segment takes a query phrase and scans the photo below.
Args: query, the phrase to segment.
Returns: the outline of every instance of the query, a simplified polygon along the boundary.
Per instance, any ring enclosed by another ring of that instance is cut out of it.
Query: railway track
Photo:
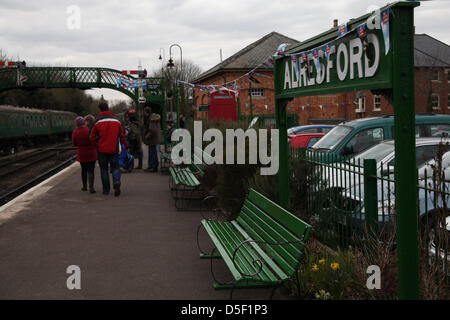
[[[32,187],[43,181],[68,166],[76,160],[76,149],[71,147],[70,143],[53,146],[45,149],[40,149],[30,152],[26,155],[22,155],[0,162],[0,206],[8,202]]]
[[[43,149],[38,149],[23,155],[18,155],[9,159],[0,162],[0,178],[5,178],[14,174],[20,171],[49,159],[53,158],[58,157],[61,152],[67,152],[65,151],[75,150],[75,148],[72,148],[70,143],[65,143],[63,144]]]

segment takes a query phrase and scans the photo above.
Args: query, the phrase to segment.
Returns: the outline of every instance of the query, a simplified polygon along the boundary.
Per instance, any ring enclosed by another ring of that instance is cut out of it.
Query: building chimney
[[[334,19],[333,22],[333,27],[337,27],[338,25],[338,19]]]

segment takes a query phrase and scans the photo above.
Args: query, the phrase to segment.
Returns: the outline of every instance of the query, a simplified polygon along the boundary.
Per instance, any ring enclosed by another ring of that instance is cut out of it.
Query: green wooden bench
[[[198,200],[203,199],[207,194],[201,186],[200,180],[204,175],[209,165],[202,160],[207,159],[211,164],[212,160],[210,155],[206,153],[200,148],[196,147],[192,155],[192,161],[187,167],[173,166],[169,168],[170,177],[169,182],[169,187],[176,206],[177,210],[202,210],[203,208]],[[198,205],[194,205],[196,201]]]
[[[243,288],[273,287],[271,298],[277,288],[285,281],[295,275],[298,283],[297,271],[305,244],[309,234],[311,226],[251,188],[241,208],[239,216],[233,221],[223,221],[203,219],[197,231],[197,244],[201,253],[200,258],[211,259],[211,272],[215,281],[214,288],[218,290],[223,289],[231,289],[230,299],[234,289]],[[214,276],[212,262],[214,258],[222,258],[234,278],[233,282],[225,283],[218,282]],[[199,232],[202,226],[206,231],[214,246],[210,254],[204,253],[199,244]]]

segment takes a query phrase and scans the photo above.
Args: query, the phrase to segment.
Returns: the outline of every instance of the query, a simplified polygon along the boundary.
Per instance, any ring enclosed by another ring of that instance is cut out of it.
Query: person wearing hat
[[[77,127],[72,134],[72,142],[73,146],[77,147],[77,161],[80,162],[81,167],[82,189],[80,190],[87,191],[87,184],[89,181],[89,189],[90,193],[95,193],[94,184],[94,175],[95,163],[97,159],[97,152],[95,146],[91,142],[89,138],[89,129],[86,125],[86,121],[83,117],[79,116],[75,120]]]

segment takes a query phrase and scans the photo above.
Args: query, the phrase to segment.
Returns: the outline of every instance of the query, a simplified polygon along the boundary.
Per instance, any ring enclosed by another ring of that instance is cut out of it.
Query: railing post
[[[377,178],[376,159],[364,159],[364,198],[365,220],[366,228],[370,236],[378,236],[378,197],[377,182]]]

